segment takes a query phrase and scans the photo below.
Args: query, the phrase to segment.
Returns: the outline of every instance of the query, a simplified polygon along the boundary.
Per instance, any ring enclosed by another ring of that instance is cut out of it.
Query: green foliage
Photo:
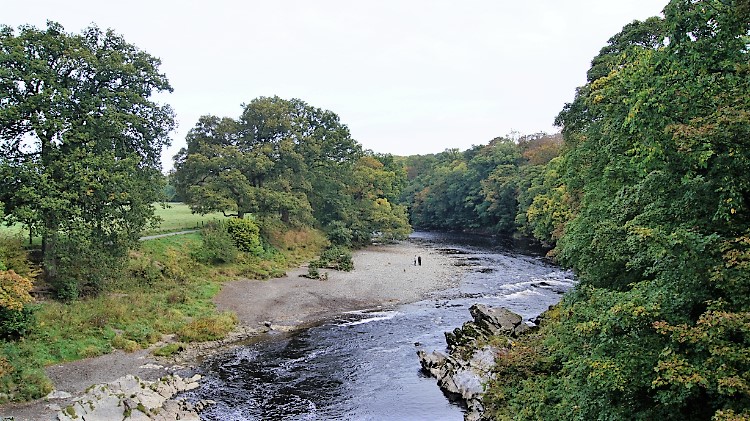
[[[259,234],[260,232],[259,228],[256,223],[248,219],[231,218],[223,222],[226,226],[226,230],[233,240],[237,248],[241,251],[257,255],[261,254],[263,252],[263,248]]]
[[[239,257],[239,250],[236,245],[235,240],[228,232],[225,225],[220,223],[212,223],[201,230],[202,245],[192,253],[193,258],[200,262],[212,264],[232,263],[236,262]]]
[[[158,356],[165,357],[169,357],[185,350],[185,345],[181,343],[171,343],[153,351],[153,355]]]
[[[17,32],[6,26],[0,27],[0,60],[3,70],[0,76],[0,97],[4,98],[0,119],[0,178],[6,181],[0,184],[0,196],[8,222],[21,222],[42,237],[44,274],[60,294],[72,299],[81,294],[95,294],[103,289],[102,283],[112,274],[107,272],[122,269],[128,248],[134,245],[140,233],[153,218],[152,203],[160,199],[162,178],[159,161],[162,148],[169,143],[168,133],[174,128],[173,112],[169,107],[157,104],[150,99],[153,93],[172,90],[166,77],[158,71],[159,60],[138,49],[110,30],[105,32],[94,26],[86,29],[79,35],[66,33],[60,24],[49,22],[45,30],[23,25]],[[104,263],[96,256],[103,252]]]
[[[347,227],[343,221],[333,221],[326,229],[326,233],[327,237],[332,244],[338,246],[347,247],[351,247],[353,238],[353,232],[351,228]]]
[[[33,308],[30,304],[33,300],[31,293],[33,287],[32,278],[35,274],[28,260],[27,252],[22,247],[19,240],[5,240],[0,245],[0,339],[9,340],[15,340],[25,336],[34,325],[35,321],[33,313]]]
[[[556,238],[552,233],[553,226],[537,224],[533,214],[530,219],[527,214],[535,198],[546,191],[555,183],[548,175],[554,174],[553,163],[561,150],[561,136],[538,133],[533,135],[523,136],[516,141],[505,138],[496,138],[486,145],[476,146],[461,153],[457,150],[449,150],[437,155],[407,157],[405,162],[410,179],[401,199],[408,206],[412,223],[421,228],[451,230],[472,230],[495,234],[510,235],[521,234],[534,237],[552,244]]]
[[[0,343],[0,351],[2,355],[0,359],[0,389],[2,393],[0,397],[0,404],[16,401],[27,401],[39,398],[48,394],[53,390],[53,384],[46,376],[43,364],[36,362],[29,364],[29,355],[35,353],[29,347],[12,343]]]
[[[14,309],[6,307],[0,307],[0,339],[7,340],[16,340],[25,336],[35,326],[34,307],[26,305],[20,309]]]
[[[307,278],[314,279],[321,279],[320,267],[318,262],[310,262],[308,266],[308,272],[306,276]]]
[[[249,212],[259,219],[277,217],[289,227],[298,228],[315,226],[327,228],[337,223],[352,231],[350,238],[344,230],[335,231],[343,237],[336,240],[348,245],[361,246],[369,243],[374,233],[383,233],[386,238],[402,238],[410,232],[405,209],[396,203],[405,182],[405,172],[392,156],[363,152],[361,146],[351,138],[348,129],[334,113],[313,107],[298,99],[285,100],[277,97],[260,97],[246,104],[239,120],[203,115],[187,136],[187,146],[176,155],[173,178],[178,194],[182,195],[196,213],[205,213],[215,211],[242,219]]]
[[[12,270],[17,274],[26,278],[32,278],[34,275],[34,269],[29,259],[29,254],[24,245],[20,237],[0,237],[0,270]]]
[[[183,341],[192,342],[212,341],[220,339],[224,337],[233,329],[237,322],[237,317],[232,313],[221,313],[221,314],[204,317],[199,318],[185,325],[179,330],[178,335]]]
[[[578,90],[575,100],[560,113],[557,122],[562,125],[566,146],[561,160],[548,170],[555,171],[528,207],[526,223],[562,227],[556,249],[559,260],[575,269],[581,283],[562,303],[559,320],[543,330],[545,336],[532,361],[548,363],[541,375],[529,376],[514,384],[497,381],[488,392],[496,419],[744,419],[750,412],[750,302],[749,298],[750,226],[750,143],[750,67],[747,62],[750,9],[742,2],[710,0],[692,1],[673,0],[664,8],[664,17],[628,24],[593,61],[588,84]],[[555,219],[555,201],[565,205]]]
[[[354,268],[354,264],[352,258],[352,254],[349,249],[339,246],[331,246],[323,251],[319,259],[310,263],[310,274],[320,268],[326,268],[344,271],[352,271]],[[316,278],[319,276],[310,276]]]
[[[122,335],[116,335],[111,342],[112,347],[118,349],[122,350],[126,352],[133,352],[141,348],[139,344],[135,340],[129,339]]]
[[[103,241],[95,234],[86,229],[82,229],[48,238],[47,242],[54,242],[54,246],[45,258],[47,270],[53,266],[56,276],[50,280],[59,298],[67,301],[74,300],[82,296],[95,296],[105,289],[106,283],[118,275],[125,268],[127,260],[127,245],[121,242],[109,242]]]

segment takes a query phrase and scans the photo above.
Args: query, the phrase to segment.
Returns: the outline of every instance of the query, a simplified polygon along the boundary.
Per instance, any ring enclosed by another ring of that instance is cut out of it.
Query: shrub
[[[96,296],[103,291],[106,282],[122,275],[127,263],[128,253],[128,244],[119,240],[115,241],[105,237],[93,230],[81,229],[58,235],[54,241],[54,250],[50,255],[45,254],[45,267],[54,269],[55,273],[51,280],[58,297],[67,300],[74,300],[81,296]]]
[[[29,260],[28,253],[24,246],[23,241],[19,238],[12,238],[4,237],[0,239],[0,271],[12,270],[19,275],[28,278],[33,278],[35,274],[32,266]]]
[[[132,340],[126,338],[121,335],[116,335],[111,342],[112,347],[122,350],[129,353],[140,349],[140,345],[136,342]]]
[[[159,264],[147,256],[141,254],[131,253],[131,261],[130,259],[128,270],[130,274],[137,282],[140,286],[148,286],[150,287],[156,285],[163,280],[163,271]]]
[[[319,267],[320,262],[318,261],[314,261],[309,263],[308,267],[308,271],[307,275],[303,275],[306,277],[310,279],[320,279],[321,277],[320,270],[319,272],[320,266]]]
[[[256,223],[247,219],[232,218],[225,221],[226,230],[232,238],[236,247],[241,251],[253,254],[254,255],[259,255],[263,252],[263,248],[260,237],[260,230]]]
[[[5,307],[0,307],[0,339],[11,340],[19,339],[29,333],[35,324],[35,320],[33,308],[28,306],[26,306],[19,310],[10,309]]]
[[[354,269],[354,264],[352,258],[352,254],[350,250],[346,248],[337,246],[333,246],[326,249],[322,254],[319,260],[319,267],[323,267],[337,270],[350,271]]]
[[[232,237],[227,231],[224,224],[210,223],[201,231],[202,243],[192,254],[193,258],[200,262],[209,264],[226,263],[233,263],[238,260],[239,250],[236,246]]]
[[[334,246],[352,247],[353,230],[347,227],[344,222],[340,221],[333,221],[329,226],[326,231],[327,236],[329,240]]]
[[[0,338],[5,339],[17,339],[25,335],[33,325],[34,321],[32,309],[28,305],[33,299],[30,294],[33,285],[31,280],[16,273],[12,270],[0,271]]]

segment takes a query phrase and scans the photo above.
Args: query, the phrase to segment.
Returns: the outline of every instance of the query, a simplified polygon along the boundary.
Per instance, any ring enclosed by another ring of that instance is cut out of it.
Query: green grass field
[[[161,204],[154,204],[155,212],[162,220],[158,228],[147,230],[142,233],[142,235],[151,235],[185,230],[198,228],[210,221],[225,218],[221,213],[214,213],[205,215],[193,214],[188,206],[183,203],[167,203],[165,206]],[[28,238],[28,231],[20,224],[16,224],[10,227],[4,226],[0,226],[0,237],[5,236],[20,236],[24,238]]]
[[[193,214],[188,206],[183,203],[167,203],[166,208],[159,204],[155,204],[155,214],[163,219],[158,228],[146,231],[143,235],[150,235],[199,228],[204,224],[213,220],[224,219],[223,213],[213,213],[205,215]]]

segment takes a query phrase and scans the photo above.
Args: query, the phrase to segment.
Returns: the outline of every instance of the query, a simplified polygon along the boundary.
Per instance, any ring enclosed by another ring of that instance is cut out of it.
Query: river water
[[[198,369],[204,377],[199,388],[184,395],[189,400],[209,399],[217,402],[201,415],[205,420],[462,420],[464,408],[441,392],[434,379],[422,374],[416,352],[420,348],[429,351],[446,349],[444,332],[452,330],[471,318],[467,308],[476,303],[505,307],[530,320],[559,300],[562,293],[574,285],[574,275],[551,264],[534,251],[517,244],[497,244],[496,240],[479,237],[417,232],[411,238],[452,256],[455,265],[466,266],[465,274],[457,287],[435,292],[431,298],[412,304],[347,313],[309,328],[291,333],[272,333],[258,340],[214,357]]]

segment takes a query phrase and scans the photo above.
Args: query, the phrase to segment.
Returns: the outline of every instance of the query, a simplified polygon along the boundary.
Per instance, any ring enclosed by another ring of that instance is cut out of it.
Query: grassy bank
[[[146,347],[160,340],[165,335],[175,335],[180,342],[215,340],[225,336],[235,325],[236,319],[233,314],[218,313],[212,301],[224,281],[244,277],[263,279],[282,275],[285,270],[317,255],[326,241],[320,232],[311,230],[289,231],[271,230],[270,242],[261,256],[242,255],[232,264],[211,265],[200,262],[193,257],[204,241],[198,232],[144,241],[139,249],[131,252],[127,269],[121,277],[107,283],[105,292],[96,297],[65,304],[48,298],[37,301],[34,305],[36,322],[31,332],[20,341],[0,341],[0,402],[21,401],[42,397],[50,391],[52,386],[44,371],[44,366],[105,354],[117,349],[132,351]],[[180,217],[170,221],[165,218],[165,232],[183,229],[188,218]],[[168,210],[167,215],[181,215],[182,206]]]

